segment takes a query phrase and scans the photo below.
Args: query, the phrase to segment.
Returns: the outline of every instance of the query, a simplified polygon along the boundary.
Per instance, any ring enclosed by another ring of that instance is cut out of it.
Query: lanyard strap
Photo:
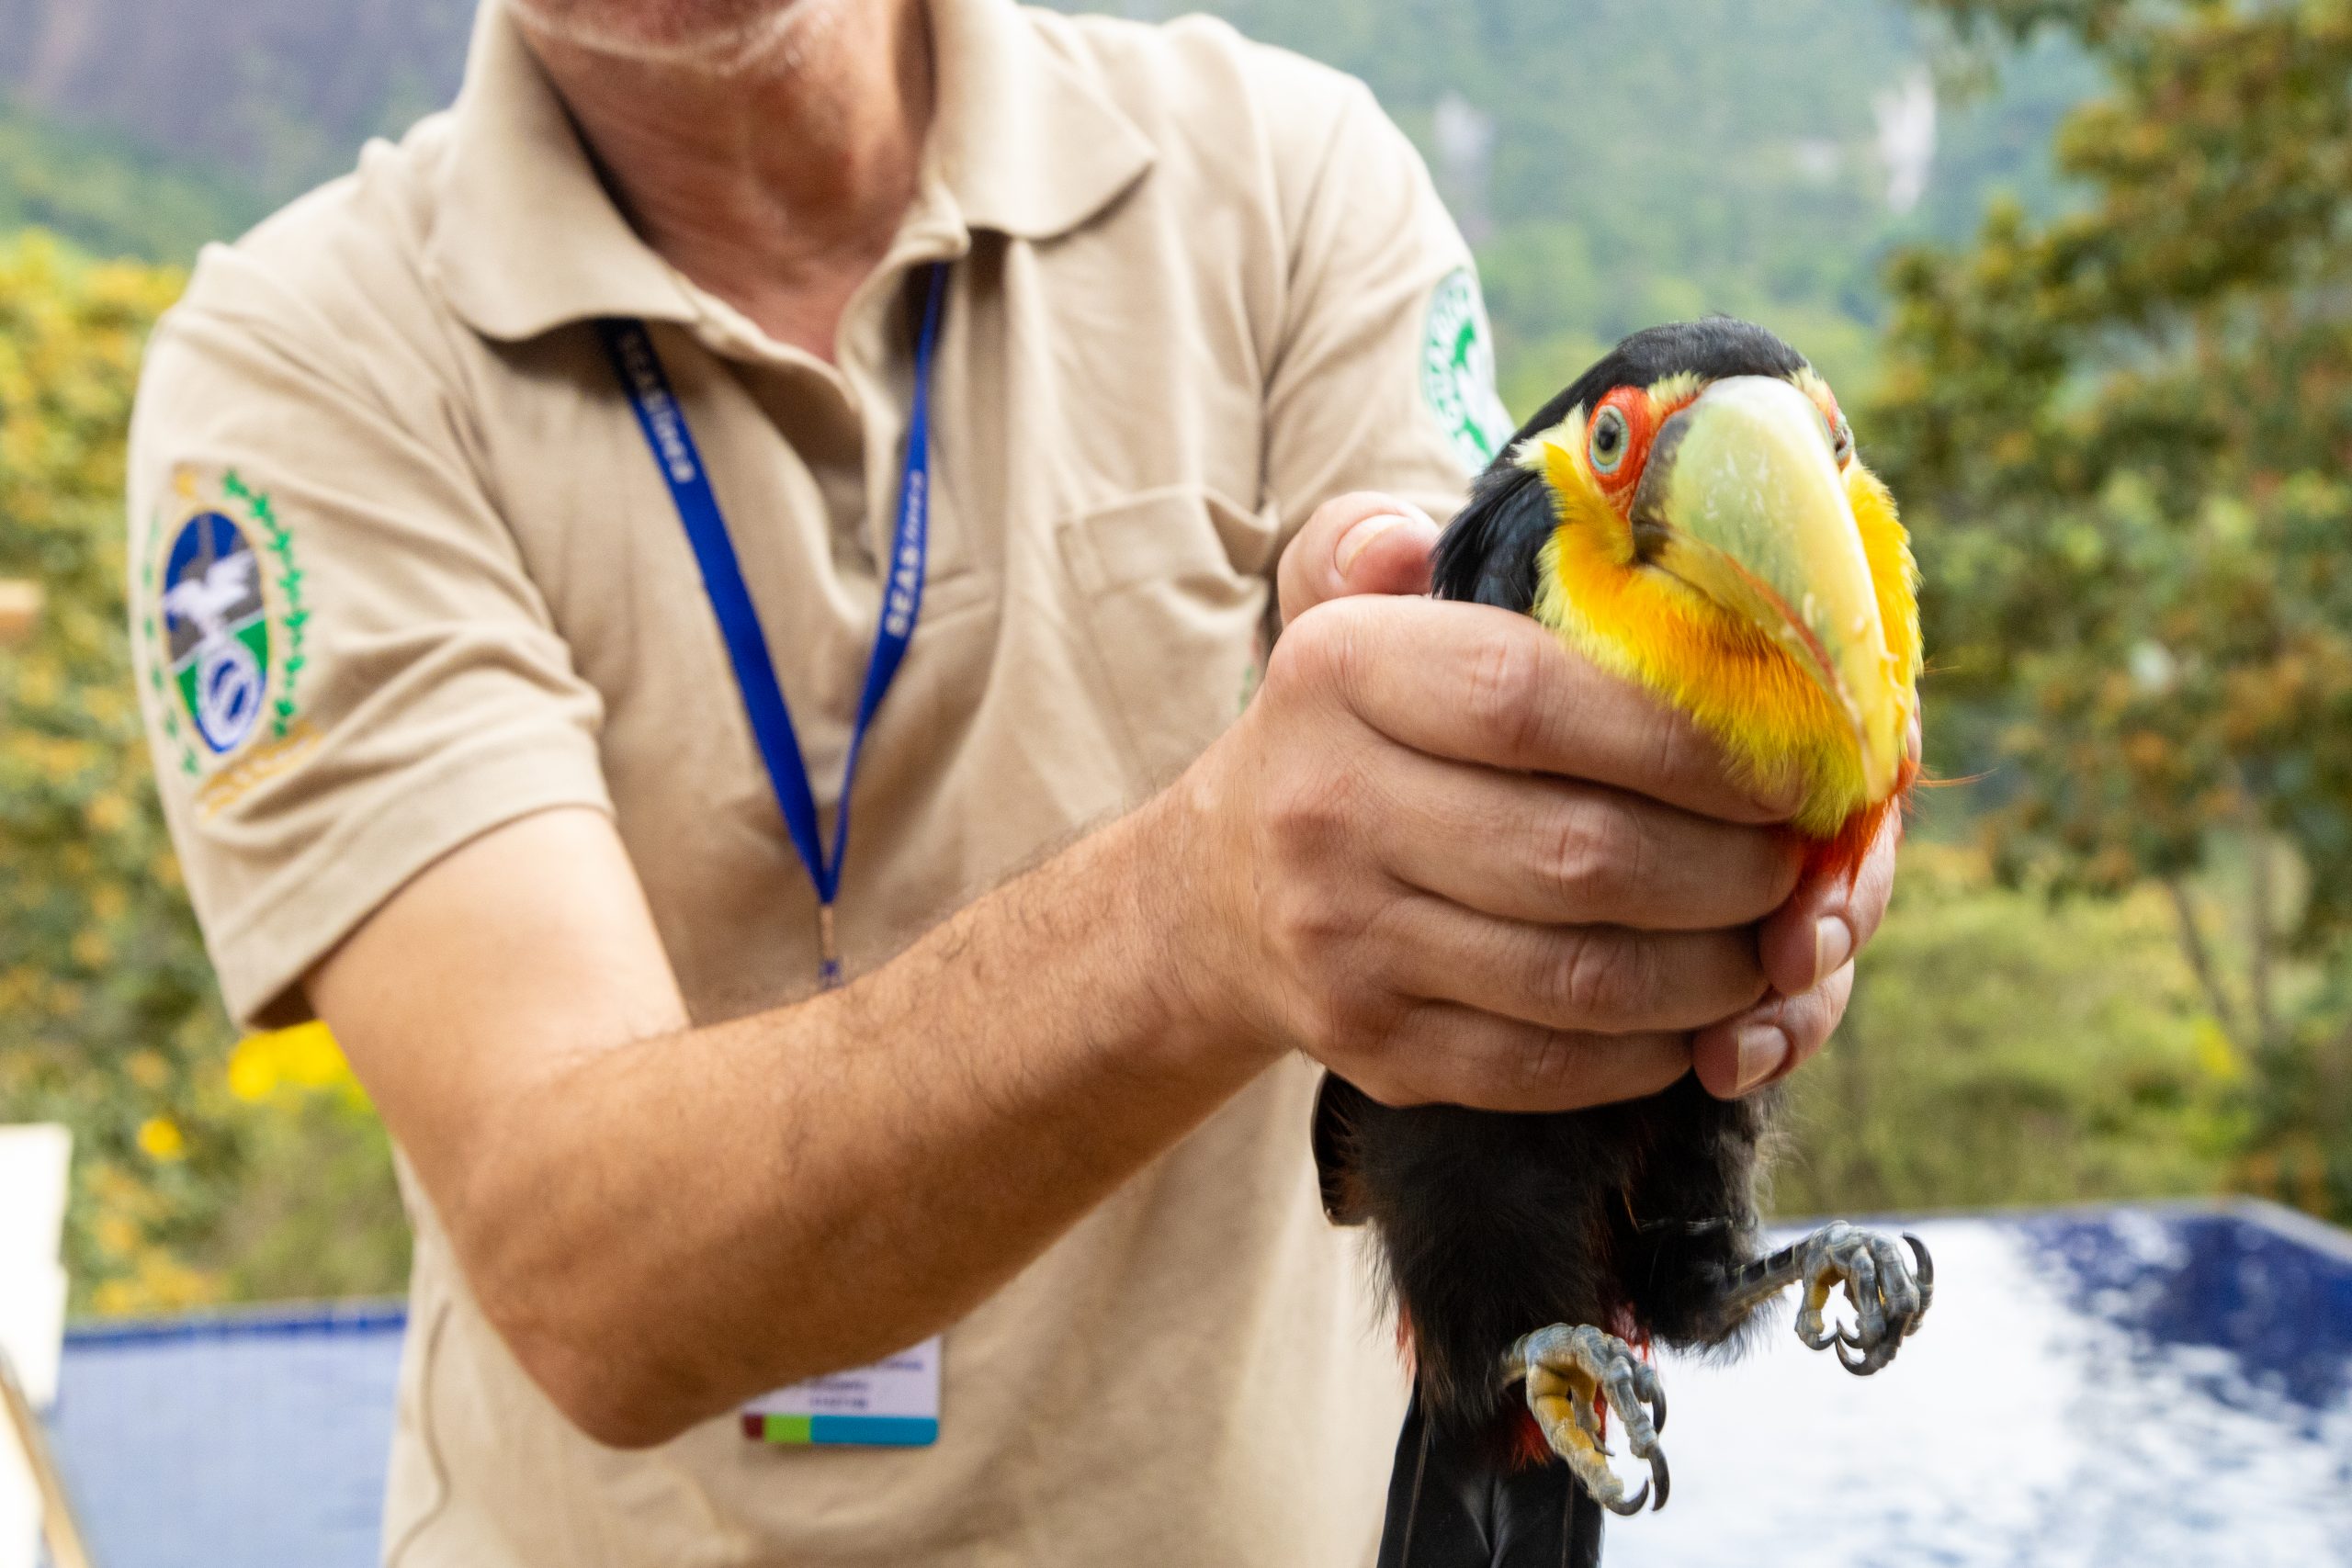
[[[609,319],[599,323],[603,341],[684,526],[734,669],[749,720],[796,850],[815,886],[820,908],[820,980],[829,987],[841,980],[832,921],[848,837],[852,792],[865,733],[903,660],[918,619],[925,578],[930,504],[928,411],[930,381],[945,295],[946,265],[929,266],[895,535],[886,573],[880,620],[851,734],[830,855],[822,841],[807,766],[768,648],[709,478],[647,329],[639,320]]]

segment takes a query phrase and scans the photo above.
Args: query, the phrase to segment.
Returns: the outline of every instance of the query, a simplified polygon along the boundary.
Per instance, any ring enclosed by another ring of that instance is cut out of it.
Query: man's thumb
[[[1356,594],[1417,594],[1429,592],[1432,558],[1441,530],[1419,508],[1392,497],[1361,492],[1340,498],[1320,508],[1287,547],[1277,573],[1281,609],[1285,624],[1324,601]]]

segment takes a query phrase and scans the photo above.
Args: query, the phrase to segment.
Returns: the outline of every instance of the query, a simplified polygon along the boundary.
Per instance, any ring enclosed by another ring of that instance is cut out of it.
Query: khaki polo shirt
[[[1319,502],[1355,487],[1396,491],[1442,515],[1502,431],[1467,254],[1411,149],[1356,83],[1197,19],[1159,28],[1017,9],[1009,0],[932,0],[939,99],[918,201],[842,322],[837,368],[775,343],[643,246],[605,193],[550,87],[492,0],[458,104],[231,247],[211,249],[153,340],[135,423],[130,502],[133,630],[163,796],[230,1008],[251,1022],[300,1018],[303,973],[423,867],[472,837],[540,808],[586,806],[618,824],[696,1021],[722,1021],[805,995],[816,972],[813,891],[791,848],[685,536],[594,329],[607,315],[645,320],[712,475],[824,808],[831,811],[877,613],[910,390],[910,281],[922,263],[954,264],[934,384],[930,581],[911,649],[865,748],[840,917],[848,968],[870,969],[968,898],[1149,794],[1208,744],[1247,700],[1277,551]],[[945,1336],[942,1438],[932,1449],[803,1450],[754,1444],[722,1419],[646,1453],[607,1451],[574,1431],[526,1378],[472,1301],[428,1203],[407,1183],[418,1240],[385,1534],[388,1561],[404,1565],[661,1564],[1353,1565],[1368,1560],[1403,1391],[1351,1245],[1321,1217],[1306,1142],[1314,1072],[1295,1062],[1270,1072]]]

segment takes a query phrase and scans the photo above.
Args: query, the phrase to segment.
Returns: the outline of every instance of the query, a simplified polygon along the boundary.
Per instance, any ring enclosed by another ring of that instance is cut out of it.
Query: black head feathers
[[[1695,373],[1708,382],[1745,375],[1787,378],[1808,367],[1804,357],[1771,331],[1737,318],[1720,315],[1646,328],[1625,338],[1528,422],[1497,459],[1496,467],[1507,466],[1520,442],[1557,426],[1577,406],[1591,406],[1619,386],[1647,387],[1676,374]]]
[[[1524,424],[1477,482],[1472,500],[1442,537],[1435,564],[1434,587],[1439,597],[1473,601],[1523,612],[1532,607],[1537,590],[1538,555],[1556,522],[1537,476],[1517,465],[1516,453],[1525,440],[1556,427],[1578,406],[1589,408],[1618,387],[1648,387],[1676,374],[1693,373],[1709,381],[1750,375],[1787,378],[1808,367],[1805,358],[1771,331],[1736,318],[1720,315],[1646,328],[1625,338]]]

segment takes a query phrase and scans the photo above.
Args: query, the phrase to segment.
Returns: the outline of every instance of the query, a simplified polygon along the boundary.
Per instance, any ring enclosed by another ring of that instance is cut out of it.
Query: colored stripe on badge
[[[777,1446],[922,1447],[936,1444],[940,1423],[934,1418],[904,1416],[745,1415],[742,1418],[746,1437]]]

